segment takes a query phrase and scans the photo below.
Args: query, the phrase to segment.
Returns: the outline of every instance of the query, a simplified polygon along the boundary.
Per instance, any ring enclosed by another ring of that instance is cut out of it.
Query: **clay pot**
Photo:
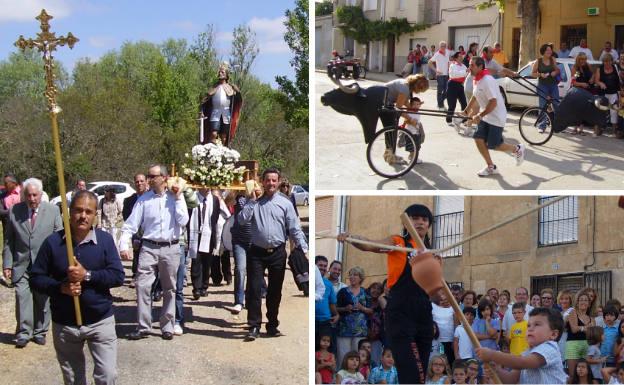
[[[624,209],[624,196],[620,196],[618,201],[618,205],[619,207]]]
[[[440,260],[434,257],[432,253],[425,253],[413,257],[410,261],[412,277],[417,284],[431,296],[438,293],[442,289],[443,285],[442,269]]]

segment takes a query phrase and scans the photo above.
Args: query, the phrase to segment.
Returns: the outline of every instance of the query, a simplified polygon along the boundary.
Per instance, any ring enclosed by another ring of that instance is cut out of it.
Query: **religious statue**
[[[205,144],[209,142],[216,143],[219,138],[222,144],[229,147],[235,135],[238,121],[242,104],[242,99],[240,91],[235,85],[229,83],[229,67],[227,63],[223,63],[219,68],[218,73],[218,79],[216,83],[209,91],[207,95],[202,101],[200,109],[200,129],[199,140],[200,144]]]

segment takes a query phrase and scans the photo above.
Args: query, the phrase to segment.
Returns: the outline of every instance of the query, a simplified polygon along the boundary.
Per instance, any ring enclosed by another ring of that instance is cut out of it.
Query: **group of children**
[[[369,340],[363,339],[358,344],[358,351],[351,351],[345,354],[338,370],[335,355],[329,351],[331,343],[331,335],[321,335],[319,341],[319,348],[316,353],[315,359],[316,363],[316,384],[332,384],[398,384],[398,377],[393,358],[392,352],[388,347],[384,348],[381,357],[381,362],[377,363],[371,362],[371,354],[372,346]]]

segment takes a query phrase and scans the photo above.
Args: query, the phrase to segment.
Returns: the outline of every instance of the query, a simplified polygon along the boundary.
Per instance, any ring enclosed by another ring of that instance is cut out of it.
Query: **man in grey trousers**
[[[3,274],[7,280],[11,280],[15,287],[16,301],[16,315],[17,323],[16,348],[24,348],[31,339],[38,344],[43,346],[46,342],[46,334],[49,328],[50,320],[50,312],[49,299],[47,295],[32,291],[29,284],[30,268],[35,261],[40,247],[44,240],[55,231],[62,229],[62,221],[57,207],[47,202],[41,202],[43,188],[41,180],[34,178],[24,180],[22,192],[22,202],[14,205],[10,210],[7,222],[5,243],[3,253]]]
[[[161,336],[165,340],[173,340],[175,321],[175,299],[177,272],[180,262],[180,251],[179,242],[189,218],[186,203],[180,188],[174,185],[170,191],[167,187],[167,168],[163,165],[152,165],[147,175],[150,190],[142,195],[137,201],[130,216],[122,228],[122,234],[120,242],[120,254],[123,259],[132,260],[132,253],[128,246],[132,235],[140,228],[144,229],[137,273],[137,307],[138,329],[126,337],[131,340],[138,340],[148,336],[152,328],[152,319],[151,315],[152,305],[150,293],[156,271],[160,272],[159,277],[163,291],[163,305],[161,310],[160,321]]]
[[[97,196],[92,192],[84,190],[77,192],[70,205],[70,228],[75,258],[78,264],[69,267],[65,231],[56,232],[49,236],[41,246],[36,261],[32,266],[30,282],[34,290],[48,294],[51,298],[53,342],[65,385],[87,385],[84,349],[85,341],[93,359],[93,376],[95,385],[114,385],[117,377],[117,339],[110,288],[121,286],[124,280],[124,271],[112,235],[93,227],[97,211]],[[78,326],[73,297],[80,297],[80,310],[82,324]],[[51,378],[47,382],[55,382]]]

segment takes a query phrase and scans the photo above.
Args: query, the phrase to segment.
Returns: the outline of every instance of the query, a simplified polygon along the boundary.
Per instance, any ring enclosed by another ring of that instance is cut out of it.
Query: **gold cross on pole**
[[[34,48],[43,53],[44,66],[46,81],[46,89],[44,93],[47,100],[52,126],[52,137],[55,153],[55,159],[59,185],[59,190],[62,202],[63,220],[67,248],[68,266],[74,266],[77,262],[74,256],[72,240],[69,221],[69,211],[66,196],[66,192],[58,125],[57,120],[57,116],[61,111],[60,107],[56,104],[56,97],[57,89],[54,83],[55,76],[53,72],[54,67],[52,51],[55,51],[57,46],[63,46],[67,44],[71,50],[75,43],[79,41],[72,33],[68,33],[67,37],[61,36],[57,38],[54,32],[50,32],[50,26],[49,22],[53,17],[42,8],[41,14],[35,19],[40,21],[41,25],[41,32],[37,34],[37,39],[25,39],[22,34],[15,43],[15,46],[19,48],[23,51],[27,48],[33,49]],[[78,326],[82,326],[82,320],[79,300],[78,296],[73,296],[76,320]]]
[[[57,38],[55,33],[50,31],[50,26],[49,21],[54,18],[46,12],[43,8],[41,12],[36,18],[41,24],[41,32],[37,34],[37,39],[25,39],[23,35],[20,36],[14,45],[23,51],[27,48],[37,48],[39,52],[43,52],[44,66],[46,73],[46,89],[45,94],[50,111],[57,110],[56,113],[60,112],[56,103],[56,96],[57,90],[54,83],[55,76],[53,72],[54,67],[53,60],[52,51],[55,51],[57,46],[63,46],[67,44],[71,50],[75,43],[79,41],[70,31],[67,36],[61,36]]]

